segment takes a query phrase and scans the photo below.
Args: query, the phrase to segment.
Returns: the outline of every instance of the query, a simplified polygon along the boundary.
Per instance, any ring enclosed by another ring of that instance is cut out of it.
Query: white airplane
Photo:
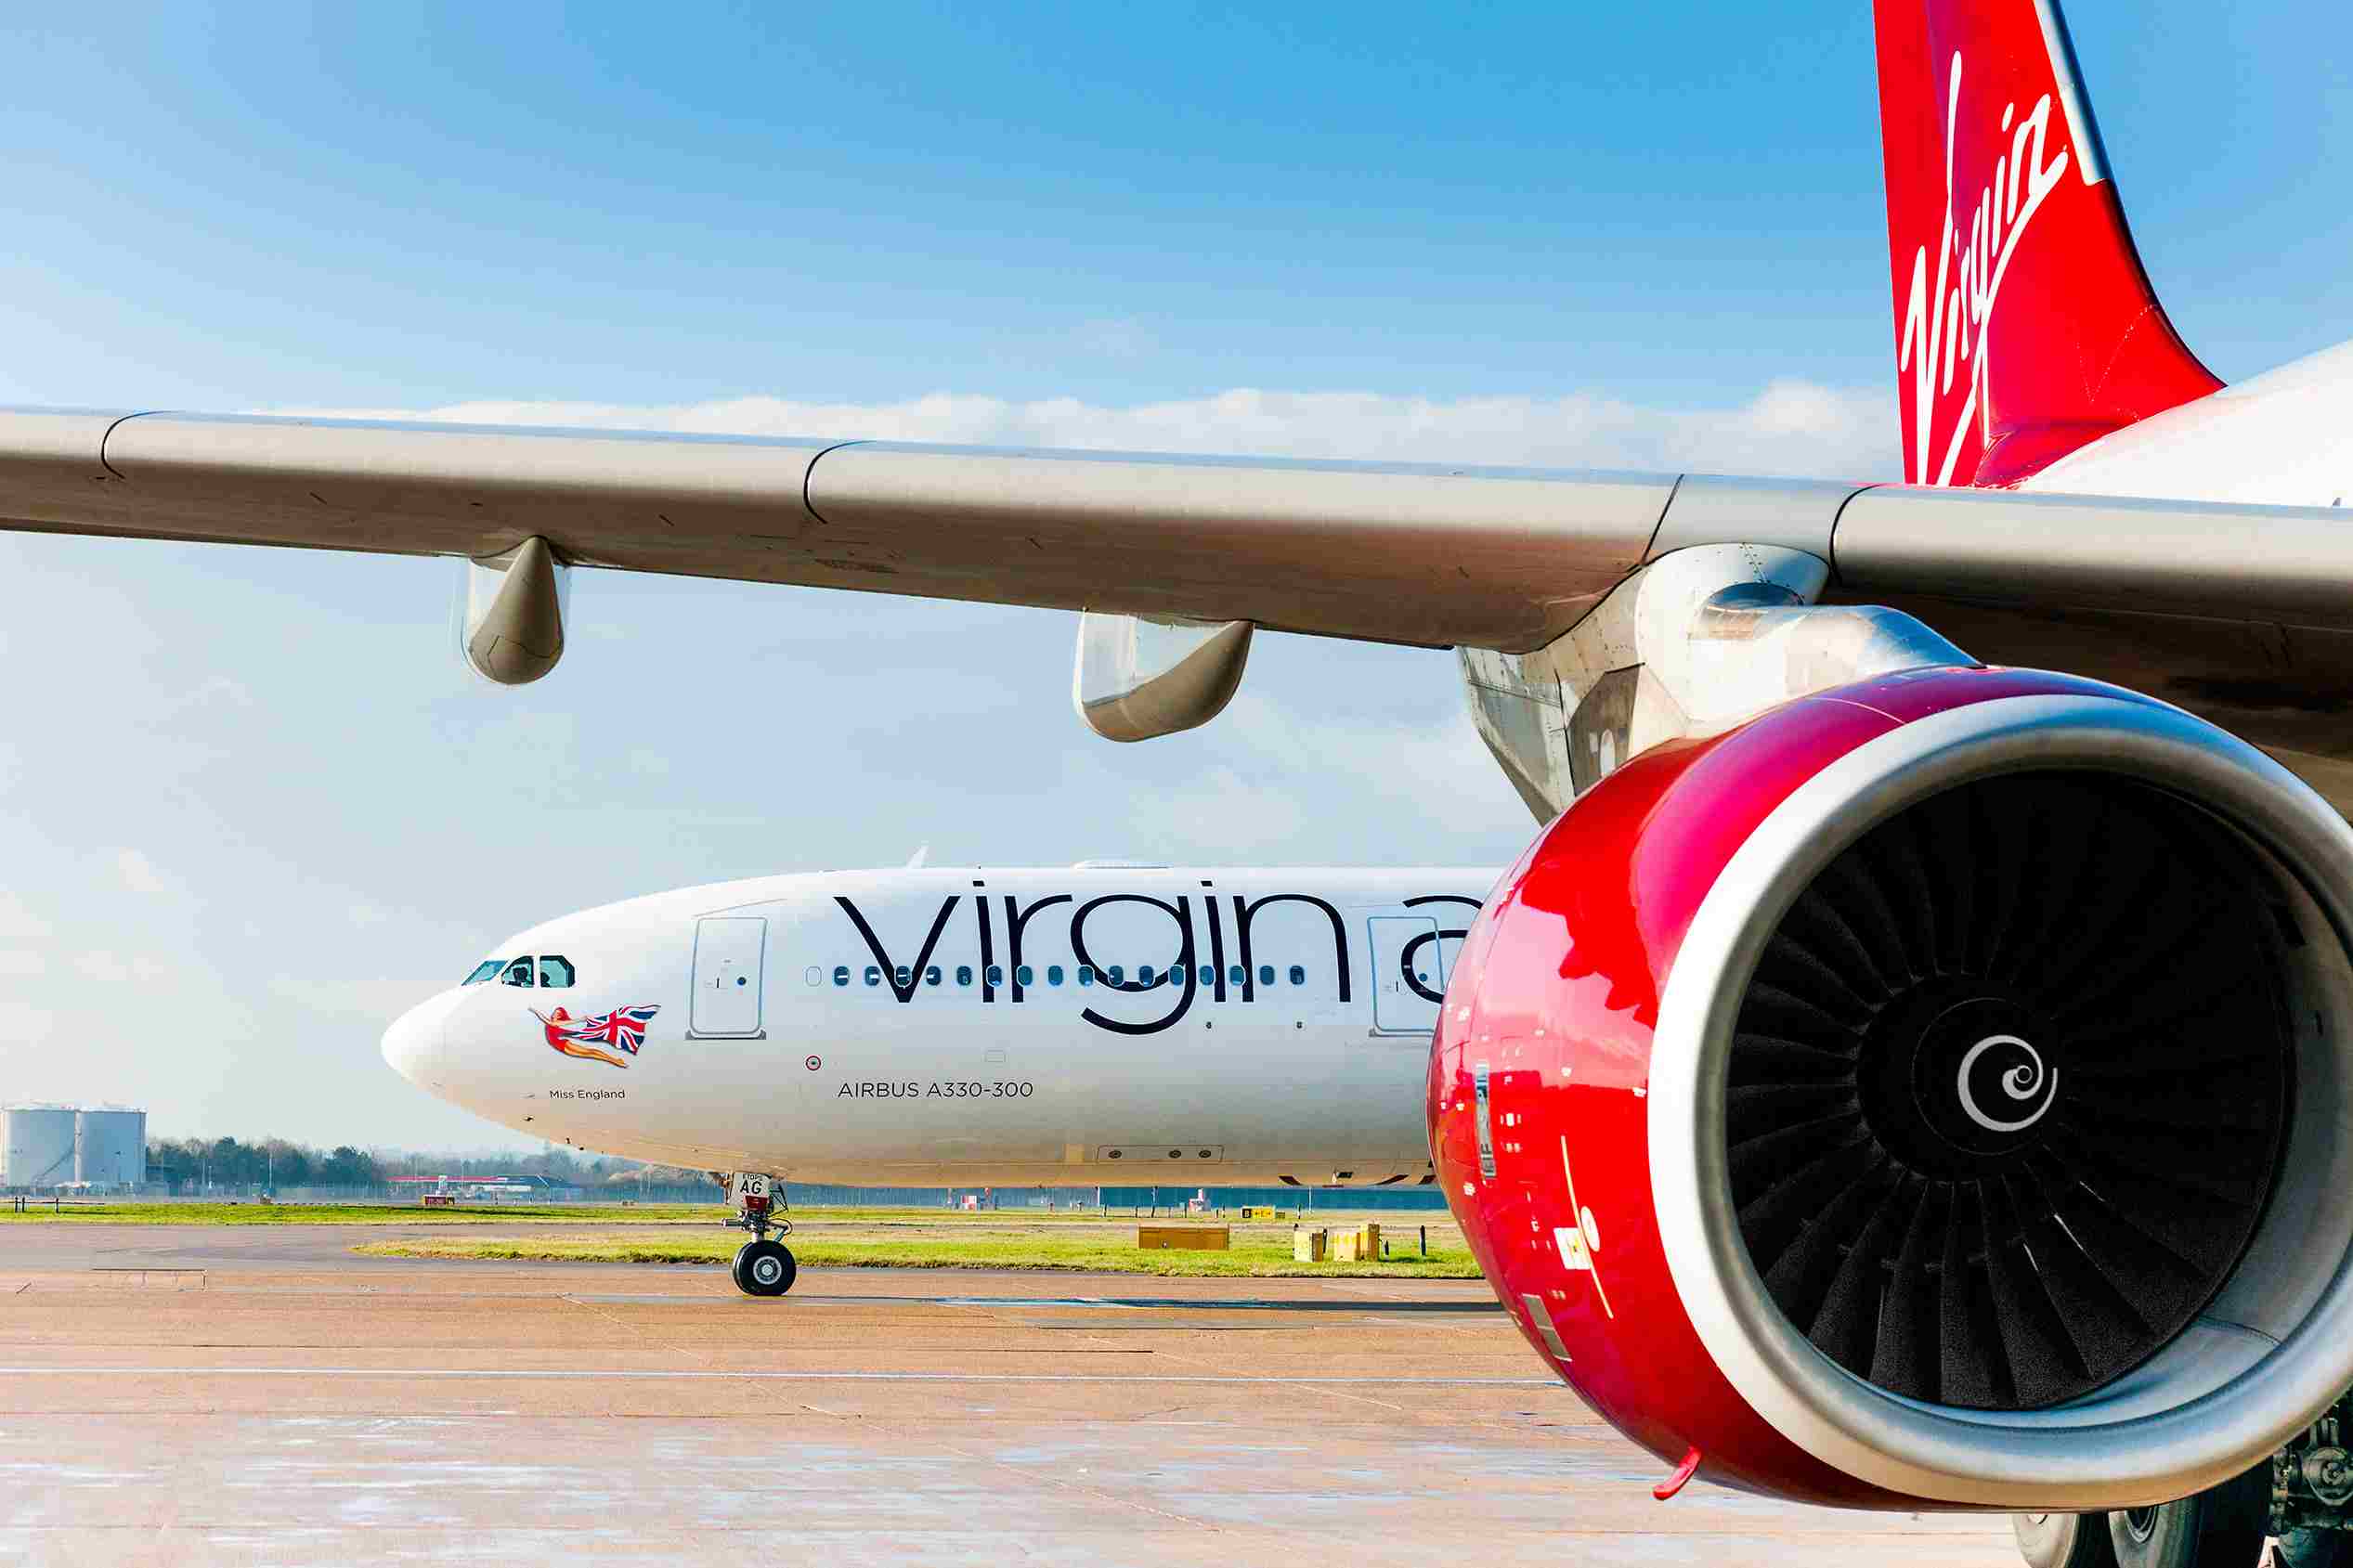
[[[1426,1185],[1435,1179],[1422,1103],[1429,1047],[1450,962],[1494,873],[1474,869],[1370,871],[1155,867],[1087,862],[1063,869],[927,868],[781,875],[675,890],[568,915],[515,935],[453,988],[412,1008],[385,1031],[384,1055],[403,1075],[445,1099],[534,1137],[681,1166],[809,1181],[967,1185],[1183,1183]],[[755,1202],[734,1276],[752,1294],[782,1294],[794,1277],[790,1252],[765,1238],[767,1205]]]
[[[2178,338],[2139,263],[2056,0],[1875,0],[1904,484],[1257,460],[59,410],[0,413],[0,515],[13,527],[451,556],[471,564],[466,656],[493,680],[536,680],[561,657],[571,566],[694,574],[1083,610],[1075,697],[1093,729],[1129,741],[1210,720],[1241,680],[1254,628],[1454,649],[1481,735],[1546,830],[1488,901],[1449,981],[1425,1110],[1441,1183],[1533,1353],[1683,1477],[1861,1508],[2035,1510],[2037,1562],[2251,1562],[2268,1525],[2300,1567],[2333,1553],[2352,1516],[2353,1372],[2353,344],[2225,387]]]

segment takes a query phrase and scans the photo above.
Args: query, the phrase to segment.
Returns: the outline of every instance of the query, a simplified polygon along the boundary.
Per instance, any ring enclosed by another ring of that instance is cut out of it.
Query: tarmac
[[[942,1564],[1425,1563],[1469,1555],[1482,1563],[2004,1567],[2019,1562],[2001,1517],[1854,1514],[1780,1504],[1696,1484],[1665,1505],[1648,1493],[1665,1467],[1612,1432],[1548,1376],[1478,1281],[1217,1279],[923,1270],[810,1270],[782,1301],[745,1299],[718,1268],[443,1262],[356,1257],[348,1245],[399,1233],[384,1227],[198,1227],[0,1225],[0,1562],[43,1564],[459,1562]]]

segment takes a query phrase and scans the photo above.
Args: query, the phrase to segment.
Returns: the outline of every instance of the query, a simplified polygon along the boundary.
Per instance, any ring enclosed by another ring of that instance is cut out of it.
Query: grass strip
[[[786,1241],[803,1266],[1104,1272],[1166,1276],[1477,1278],[1480,1272],[1466,1248],[1436,1246],[1426,1259],[1414,1253],[1365,1263],[1303,1263],[1293,1259],[1286,1233],[1280,1239],[1240,1238],[1226,1251],[1145,1251],[1104,1238],[1071,1238],[1014,1234],[956,1239],[871,1238],[795,1235]],[[374,1256],[507,1261],[570,1261],[626,1263],[723,1264],[745,1239],[737,1233],[706,1236],[432,1237],[360,1243],[352,1251]]]
[[[21,1212],[0,1201],[0,1224],[130,1225],[198,1226],[298,1225],[472,1225],[530,1223],[594,1224],[711,1224],[727,1212],[723,1205],[658,1204],[627,1207],[618,1204],[517,1205],[425,1209],[412,1204],[265,1204],[257,1202],[69,1202],[57,1211],[35,1199]]]

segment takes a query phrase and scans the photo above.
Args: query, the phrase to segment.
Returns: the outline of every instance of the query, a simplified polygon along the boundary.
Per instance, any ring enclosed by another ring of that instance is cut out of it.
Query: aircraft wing
[[[2164,635],[2195,651],[2255,639],[2257,664],[2294,628],[2353,633],[2353,539],[2339,511],[1661,474],[1162,456],[248,417],[25,409],[0,413],[0,527],[488,559],[538,536],[566,564],[1218,622],[1392,642],[1528,653],[1554,640],[1644,561],[1689,544],[1793,545],[1833,563],[1832,593],[1968,605],[2039,628],[2177,622]],[[2009,659],[2007,646],[1970,647],[1981,657]]]
[[[1251,620],[1274,628],[1432,645],[1540,646],[1640,563],[1674,485],[1670,476],[996,450],[792,440],[165,414],[0,411],[0,526],[488,559],[538,535],[568,564],[1187,618]]]

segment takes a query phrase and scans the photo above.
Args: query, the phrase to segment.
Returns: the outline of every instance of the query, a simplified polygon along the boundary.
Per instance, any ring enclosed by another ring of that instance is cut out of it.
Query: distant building
[[[108,1188],[136,1187],[147,1182],[146,1112],[142,1109],[115,1106],[82,1108],[76,1117],[75,1181],[86,1186]]]
[[[56,1187],[75,1182],[78,1109],[71,1105],[20,1103],[0,1108],[0,1146],[6,1152],[0,1159],[0,1181],[12,1187],[37,1189]]]
[[[0,1106],[0,1186],[39,1191],[75,1186],[101,1189],[135,1188],[147,1181],[146,1111],[123,1106],[75,1107],[69,1105],[30,1102]]]

